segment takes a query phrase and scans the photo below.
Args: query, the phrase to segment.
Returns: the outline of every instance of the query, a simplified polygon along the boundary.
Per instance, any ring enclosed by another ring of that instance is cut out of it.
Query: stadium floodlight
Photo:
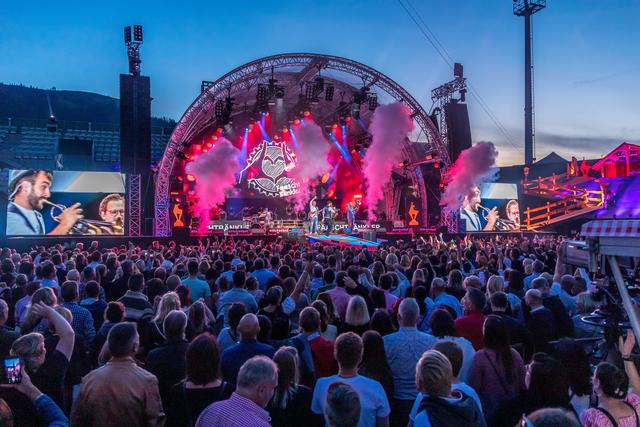
[[[142,43],[143,41],[143,34],[142,25],[134,25],[134,41],[137,42]]]
[[[124,40],[125,44],[127,44],[131,43],[132,39],[132,37],[131,26],[127,26],[125,27],[124,28]]]

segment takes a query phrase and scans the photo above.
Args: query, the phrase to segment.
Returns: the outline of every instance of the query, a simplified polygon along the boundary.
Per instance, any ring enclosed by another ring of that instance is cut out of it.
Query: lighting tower
[[[124,29],[124,40],[127,47],[129,66],[129,74],[135,76],[140,76],[140,65],[141,61],[139,52],[140,46],[143,42],[143,34],[141,25],[134,25],[133,38],[132,40],[132,35],[131,26],[126,26]]]
[[[531,16],[546,7],[546,0],[513,0],[513,11],[514,15],[524,17],[525,45],[525,109],[525,164],[528,165],[532,164],[534,160],[534,120],[533,85],[532,72],[533,70],[531,44],[532,39],[531,24]]]

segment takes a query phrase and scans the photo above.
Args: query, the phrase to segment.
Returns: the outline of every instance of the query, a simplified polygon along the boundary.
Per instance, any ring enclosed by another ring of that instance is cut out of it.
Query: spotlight
[[[275,95],[276,99],[283,99],[285,94],[285,90],[283,86],[276,86],[275,91]]]
[[[307,83],[305,87],[305,97],[306,101],[313,103],[317,103],[318,101],[316,94],[316,88],[315,84],[308,82]]]
[[[261,84],[259,84],[257,89],[256,100],[257,104],[262,106],[262,105],[266,104],[268,97],[268,89],[265,85]]]
[[[328,84],[326,87],[325,92],[325,101],[331,101],[333,100],[334,92],[334,87],[332,84]]]
[[[368,101],[369,111],[373,111],[377,108],[378,104],[378,101],[377,94],[373,93],[369,95]]]
[[[351,110],[351,114],[350,114],[353,119],[358,120],[360,117],[360,112],[361,104],[359,103],[354,103],[352,106]]]
[[[214,113],[216,118],[222,118],[224,114],[224,109],[225,106],[223,101],[221,100],[217,100],[214,107]]]

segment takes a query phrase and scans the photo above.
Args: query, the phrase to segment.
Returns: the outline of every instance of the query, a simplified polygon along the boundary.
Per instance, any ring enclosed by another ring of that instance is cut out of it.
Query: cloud
[[[581,86],[593,84],[613,79],[617,77],[623,76],[636,71],[640,70],[640,67],[633,67],[628,69],[589,79],[578,80],[573,82],[573,85],[577,86]]]

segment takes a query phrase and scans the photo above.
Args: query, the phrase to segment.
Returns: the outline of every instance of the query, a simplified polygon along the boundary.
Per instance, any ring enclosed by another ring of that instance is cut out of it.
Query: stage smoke
[[[390,182],[393,166],[401,162],[403,158],[401,146],[402,142],[410,133],[413,129],[414,125],[409,108],[400,102],[381,106],[374,111],[369,131],[372,135],[372,141],[366,152],[364,160],[364,175],[367,181],[367,187],[366,198],[369,220],[376,220],[375,208],[378,202],[383,199],[383,187]]]
[[[200,155],[193,161],[186,165],[186,172],[195,177],[195,190],[197,195],[200,220],[199,232],[206,232],[209,222],[209,210],[225,202],[226,192],[236,184],[236,174],[240,172],[241,168],[240,160],[241,152],[225,138],[219,138],[209,151]]]
[[[459,209],[465,196],[470,195],[475,187],[487,182],[495,181],[498,170],[496,163],[498,152],[492,142],[480,141],[473,146],[461,152],[459,156],[453,165],[444,176],[444,181],[447,183],[441,199],[441,205],[444,206],[445,211],[451,212]]]
[[[289,172],[289,176],[296,179],[300,182],[300,187],[298,193],[290,198],[295,202],[295,207],[296,211],[304,211],[311,196],[309,188],[309,182],[323,175],[331,170],[331,165],[327,159],[331,146],[324,136],[322,130],[318,125],[311,121],[307,120],[295,130],[295,135],[299,144],[296,150],[297,163],[295,167]]]

